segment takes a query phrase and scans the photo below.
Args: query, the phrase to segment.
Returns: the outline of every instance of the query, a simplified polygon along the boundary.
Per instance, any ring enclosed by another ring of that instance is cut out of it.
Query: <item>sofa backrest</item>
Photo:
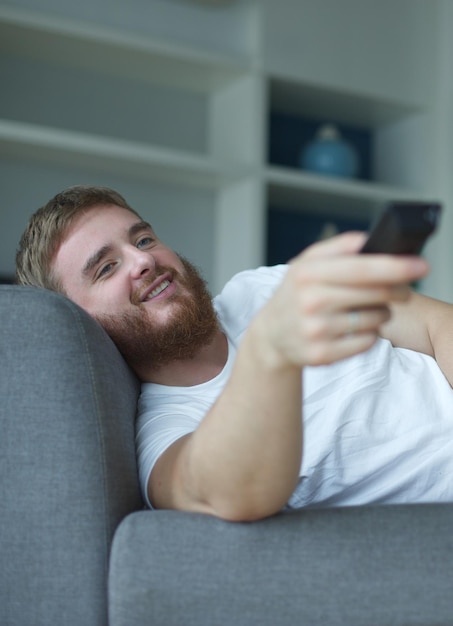
[[[115,529],[127,514],[143,507],[138,484],[134,440],[134,423],[139,384],[110,339],[99,325],[76,305],[60,295],[46,290],[8,285],[0,285],[0,503],[2,514],[0,530],[0,624],[19,626],[62,624],[71,626],[107,624],[107,577],[110,548]]]

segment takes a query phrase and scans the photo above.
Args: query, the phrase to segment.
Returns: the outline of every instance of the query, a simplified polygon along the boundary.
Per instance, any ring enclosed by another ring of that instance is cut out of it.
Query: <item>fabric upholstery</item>
[[[138,487],[134,440],[134,424],[139,385],[111,341],[95,321],[62,296],[43,290],[0,285],[0,626],[219,626],[316,626],[453,625],[453,505],[366,507],[292,512],[251,524],[232,524],[207,516],[168,511],[144,511]]]
[[[113,544],[110,577],[110,626],[232,626],[303,626],[350,626],[449,625],[453,624],[452,564],[453,546],[453,505],[418,505],[314,510],[291,512],[252,524],[234,524],[203,516],[166,511],[140,512],[127,517],[118,528]]]
[[[106,586],[110,545],[116,526],[126,514],[143,506],[138,490],[134,443],[134,422],[138,384],[113,344],[98,324],[66,298],[44,290],[3,285],[0,289],[0,500],[2,512],[0,536],[0,625],[7,626],[53,625],[76,626],[107,623]]]

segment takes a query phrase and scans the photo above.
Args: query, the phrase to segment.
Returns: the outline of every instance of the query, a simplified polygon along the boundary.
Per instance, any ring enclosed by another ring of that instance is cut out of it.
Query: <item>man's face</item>
[[[103,325],[134,369],[141,373],[151,367],[157,369],[176,359],[191,358],[198,348],[209,341],[217,329],[217,320],[203,280],[193,266],[166,246],[158,239],[150,226],[128,210],[117,206],[92,208],[75,220],[53,260],[53,269],[68,296]]]

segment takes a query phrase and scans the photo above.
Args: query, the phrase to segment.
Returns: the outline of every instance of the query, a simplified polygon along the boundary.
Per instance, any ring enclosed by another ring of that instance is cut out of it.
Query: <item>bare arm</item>
[[[453,305],[412,292],[407,302],[392,304],[392,316],[389,322],[382,327],[382,335],[390,340],[393,345],[412,349],[433,356],[442,370],[449,382],[453,387]]]
[[[304,366],[330,363],[366,350],[372,346],[379,334],[381,325],[389,319],[389,304],[409,297],[407,283],[422,276],[428,267],[421,261],[391,257],[374,258],[354,254],[364,241],[358,234],[349,234],[315,246],[295,259],[274,295],[253,320],[242,341],[230,381],[197,430],[174,444],[158,461],[149,481],[149,494],[154,506],[206,512],[231,520],[253,520],[276,513],[286,502],[297,484],[302,453],[301,372]],[[358,333],[350,334],[350,310],[360,310]]]

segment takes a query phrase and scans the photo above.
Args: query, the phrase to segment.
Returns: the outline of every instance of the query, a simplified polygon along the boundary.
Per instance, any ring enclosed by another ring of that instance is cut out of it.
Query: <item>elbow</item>
[[[241,487],[234,488],[231,483],[225,491],[214,490],[209,499],[209,508],[211,514],[226,521],[235,522],[252,522],[271,517],[281,512],[286,505],[298,483],[299,476],[297,471],[281,480],[272,482],[268,480],[255,481],[251,480],[242,482]]]
[[[234,523],[249,523],[258,521],[270,517],[279,511],[264,511],[240,509],[240,508],[225,507],[211,512],[211,514],[215,517],[224,521]]]
[[[256,498],[256,497],[226,498],[217,499],[211,506],[211,514],[225,521],[232,522],[253,522],[268,518],[280,512],[286,504],[289,497],[285,498],[280,495],[278,497]]]

